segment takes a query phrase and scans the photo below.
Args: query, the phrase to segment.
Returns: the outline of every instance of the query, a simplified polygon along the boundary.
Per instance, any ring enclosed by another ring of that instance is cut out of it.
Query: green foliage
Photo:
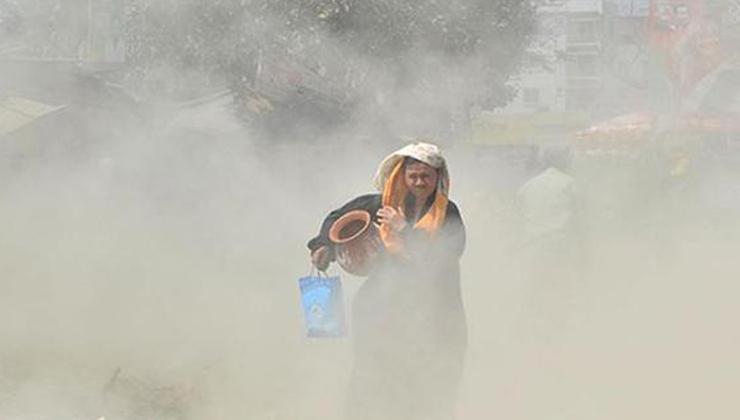
[[[128,15],[128,35],[129,61],[136,69],[166,64],[184,69],[197,69],[210,73],[214,72],[230,80],[239,80],[255,51],[311,67],[332,68],[335,74],[364,74],[381,71],[402,81],[418,63],[419,56],[433,56],[439,65],[469,71],[471,63],[475,65],[474,77],[490,88],[489,92],[500,99],[506,79],[518,68],[534,26],[534,4],[520,0],[178,0],[133,0]],[[443,81],[430,76],[427,82],[434,85]]]

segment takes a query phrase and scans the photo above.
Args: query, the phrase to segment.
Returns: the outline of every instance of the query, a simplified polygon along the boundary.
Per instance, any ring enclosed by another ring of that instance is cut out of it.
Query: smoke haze
[[[298,111],[289,131],[275,131],[239,118],[240,93],[174,100],[169,88],[186,78],[202,88],[234,86],[226,73],[187,72],[168,63],[139,78],[116,77],[113,93],[77,86],[48,91],[59,82],[59,72],[46,70],[42,62],[27,64],[20,72],[10,60],[0,61],[0,98],[38,94],[39,100],[68,107],[44,127],[36,149],[9,135],[2,159],[0,197],[0,419],[156,419],[160,420],[243,419],[340,419],[351,362],[351,338],[320,340],[305,338],[297,279],[310,271],[306,240],[315,235],[324,216],[351,198],[371,191],[371,178],[381,158],[402,145],[402,136],[438,137],[451,167],[451,198],[460,206],[469,236],[461,276],[470,335],[465,374],[458,401],[458,418],[561,419],[736,419],[738,413],[732,400],[740,377],[736,354],[740,343],[732,322],[738,314],[735,250],[739,232],[735,217],[724,219],[690,208],[686,220],[647,214],[646,188],[624,164],[593,164],[587,155],[575,155],[572,170],[586,197],[588,233],[578,282],[553,276],[549,285],[527,283],[514,203],[515,189],[536,172],[526,161],[502,162],[458,139],[469,122],[468,111],[490,81],[480,72],[489,58],[475,52],[451,59],[440,47],[416,44],[401,56],[402,77],[370,52],[323,34],[316,39],[366,73],[347,84],[358,97],[346,119],[329,129]],[[521,63],[516,60],[495,74],[496,94],[511,95],[505,83]],[[347,307],[362,280],[333,269],[343,277]],[[505,56],[508,49],[525,49],[527,36],[510,45],[492,44]],[[284,32],[271,21],[258,29],[269,35]],[[121,101],[115,92],[134,92]]]

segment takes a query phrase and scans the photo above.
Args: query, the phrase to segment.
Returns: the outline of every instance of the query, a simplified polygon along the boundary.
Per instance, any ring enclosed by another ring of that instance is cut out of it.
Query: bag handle
[[[319,270],[315,265],[311,263],[310,266],[309,276],[313,277],[315,275],[319,277],[321,277],[328,278],[328,275],[326,270]]]

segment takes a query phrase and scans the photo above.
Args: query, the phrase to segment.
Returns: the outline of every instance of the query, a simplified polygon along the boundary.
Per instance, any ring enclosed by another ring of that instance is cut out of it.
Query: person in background
[[[379,420],[452,419],[455,399],[462,373],[467,342],[467,330],[460,284],[459,261],[465,246],[465,229],[458,207],[448,198],[450,181],[445,160],[437,147],[428,143],[413,143],[391,154],[382,162],[375,176],[375,186],[381,193],[360,196],[329,214],[324,221],[319,234],[308,243],[314,265],[323,270],[334,260],[334,248],[327,235],[334,221],[349,211],[359,209],[368,211],[378,225],[383,247],[378,265],[359,290],[352,304],[352,330],[354,341],[354,365],[347,397],[346,414],[349,419]]]
[[[517,207],[520,212],[522,232],[524,243],[530,245],[542,245],[546,243],[561,243],[570,241],[578,226],[579,208],[578,191],[574,177],[568,173],[571,160],[570,150],[564,148],[546,148],[540,154],[541,171],[526,182],[519,189],[516,197]]]
[[[583,219],[581,202],[575,178],[568,173],[571,161],[570,150],[564,147],[544,148],[540,154],[541,171],[521,186],[516,195],[515,204],[519,219],[521,253],[526,306],[539,313],[542,321],[549,323],[557,323],[562,316],[568,312],[573,285],[580,279],[586,257],[582,227]]]

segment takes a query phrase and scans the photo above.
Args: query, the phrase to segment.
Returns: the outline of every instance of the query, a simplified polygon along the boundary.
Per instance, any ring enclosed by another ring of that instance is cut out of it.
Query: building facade
[[[510,82],[518,94],[508,106],[493,111],[483,112],[473,122],[473,137],[485,138],[484,142],[510,144],[545,143],[565,140],[574,132],[595,122],[644,109],[649,102],[650,82],[649,42],[647,34],[650,0],[542,0],[538,10],[538,33],[530,48],[530,64]]]

